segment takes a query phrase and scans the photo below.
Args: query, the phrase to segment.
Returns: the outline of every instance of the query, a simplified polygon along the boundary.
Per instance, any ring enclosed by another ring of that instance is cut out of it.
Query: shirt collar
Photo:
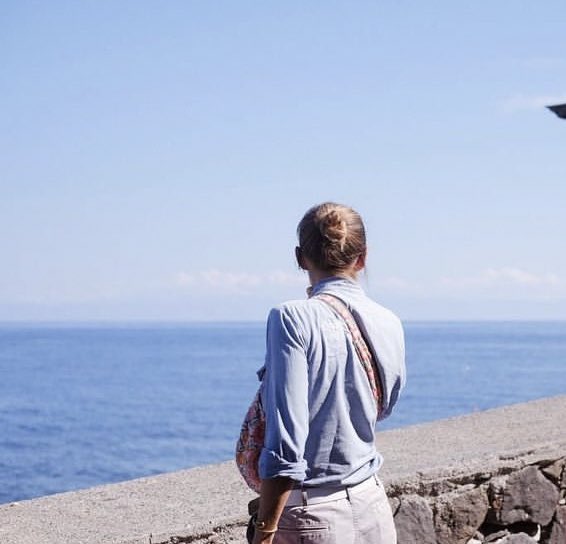
[[[355,279],[338,276],[331,276],[321,280],[312,287],[311,296],[315,295],[322,292],[328,292],[333,291],[336,289],[346,289],[352,291],[356,291],[361,289],[359,284]]]

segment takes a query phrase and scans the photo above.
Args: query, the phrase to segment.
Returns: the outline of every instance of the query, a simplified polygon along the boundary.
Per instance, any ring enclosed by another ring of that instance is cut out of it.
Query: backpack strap
[[[376,361],[371,352],[368,345],[361,332],[359,327],[350,311],[344,302],[336,296],[325,293],[320,293],[313,297],[321,300],[331,307],[338,316],[343,319],[351,335],[359,359],[366,373],[379,413],[381,413],[383,396],[379,372]]]

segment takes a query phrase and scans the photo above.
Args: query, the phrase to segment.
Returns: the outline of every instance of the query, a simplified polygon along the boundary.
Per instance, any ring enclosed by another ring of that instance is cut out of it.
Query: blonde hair
[[[366,239],[364,225],[360,215],[350,207],[331,202],[326,202],[309,209],[303,217],[297,228],[297,234],[301,253],[310,260],[320,269],[326,272],[337,273],[346,269],[361,255],[366,253]]]

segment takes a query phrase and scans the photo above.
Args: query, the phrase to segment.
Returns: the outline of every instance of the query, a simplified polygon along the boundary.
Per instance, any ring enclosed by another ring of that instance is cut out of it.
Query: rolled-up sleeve
[[[266,368],[262,386],[262,402],[266,418],[266,431],[264,444],[259,461],[259,474],[262,479],[268,479],[280,476],[303,482],[306,476],[307,464],[304,458],[304,452],[309,426],[308,397],[308,371],[304,338],[297,321],[286,307],[277,307],[270,312],[267,325]]]

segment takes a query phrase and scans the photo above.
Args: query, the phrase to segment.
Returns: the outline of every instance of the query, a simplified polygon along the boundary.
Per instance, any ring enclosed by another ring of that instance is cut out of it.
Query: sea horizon
[[[136,318],[126,319],[65,319],[43,320],[32,319],[0,320],[0,327],[21,325],[32,326],[94,326],[98,325],[121,326],[133,326],[137,325],[150,326],[159,326],[212,325],[222,326],[243,325],[265,325],[267,316],[265,320],[239,320],[231,319],[219,320],[163,319]],[[427,324],[436,323],[440,324],[509,323],[566,323],[566,318],[509,318],[473,319],[429,318],[420,318],[416,319],[401,319],[403,324]]]

